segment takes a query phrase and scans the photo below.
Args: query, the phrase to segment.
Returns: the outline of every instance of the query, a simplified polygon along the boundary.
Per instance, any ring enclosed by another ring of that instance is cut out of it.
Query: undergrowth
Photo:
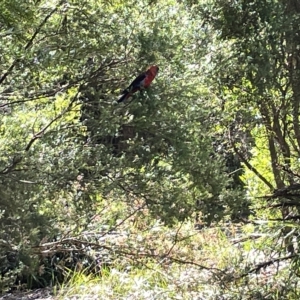
[[[65,282],[57,288],[56,295],[57,299],[297,299],[299,291],[297,280],[297,276],[291,274],[289,261],[277,261],[275,251],[265,251],[264,246],[275,237],[258,233],[254,225],[249,224],[244,226],[228,224],[218,227],[195,230],[192,222],[186,222],[173,229],[165,227],[157,222],[145,231],[135,227],[126,228],[130,231],[127,235],[114,236],[111,240],[107,238],[106,244],[111,246],[118,245],[119,254],[111,265],[100,268],[98,272],[92,274],[84,269],[73,271],[66,270],[67,274]],[[275,263],[262,265],[270,260],[272,256]],[[126,231],[125,224],[122,229]]]

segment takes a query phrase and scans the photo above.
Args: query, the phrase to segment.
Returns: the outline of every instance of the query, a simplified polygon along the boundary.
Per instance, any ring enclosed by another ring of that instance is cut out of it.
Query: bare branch
[[[123,249],[121,248],[117,249],[113,246],[109,246],[102,243],[96,243],[82,240],[78,238],[67,237],[59,241],[45,243],[31,248],[35,250],[36,255],[37,254],[52,256],[57,252],[73,252],[75,251],[83,253],[87,247],[91,247],[95,250],[97,249],[99,250],[104,249],[110,251],[114,253],[137,258],[143,258],[147,257],[157,259],[162,263],[166,260],[177,263],[195,266],[195,267],[209,271],[213,273],[215,272],[220,273],[226,273],[218,268],[211,267],[207,267],[196,262],[177,258],[167,254],[159,255],[144,251],[143,252],[135,251],[130,251],[130,249]],[[71,244],[73,247],[67,246]],[[74,248],[77,244],[78,248]],[[86,247],[82,247],[83,244]]]
[[[274,259],[257,264],[254,268],[240,276],[240,278],[241,278],[245,277],[252,273],[257,273],[262,269],[267,267],[273,264],[278,263],[282,261],[289,260],[294,258],[298,256],[298,254],[295,254],[291,255]]]

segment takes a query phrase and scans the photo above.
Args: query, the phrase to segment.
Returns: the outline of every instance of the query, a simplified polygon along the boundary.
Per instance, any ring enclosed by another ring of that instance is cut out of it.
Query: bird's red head
[[[159,67],[155,65],[151,66],[148,70],[149,71],[155,76],[156,76],[159,70]]]

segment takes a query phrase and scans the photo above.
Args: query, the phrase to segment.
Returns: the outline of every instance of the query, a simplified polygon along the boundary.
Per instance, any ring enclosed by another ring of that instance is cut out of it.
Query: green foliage
[[[286,252],[290,253],[289,261],[298,260],[297,250],[299,246],[297,239],[299,233],[298,229],[299,211],[298,199],[299,185],[299,170],[298,166],[299,154],[299,81],[300,77],[299,60],[299,17],[300,1],[241,1],[209,1],[197,6],[197,10],[202,14],[207,30],[211,32],[213,42],[210,46],[212,50],[210,57],[212,67],[207,70],[212,77],[211,84],[223,103],[224,118],[222,121],[223,129],[227,134],[235,154],[240,158],[247,169],[243,176],[252,205],[258,219],[257,223],[265,225],[258,228],[275,238],[261,246],[267,256],[274,257],[269,251],[270,248],[280,260],[285,261]],[[297,297],[298,291],[290,286],[282,286],[273,299]],[[291,263],[284,272],[279,272],[283,277],[282,281],[297,280],[297,266],[294,270]],[[265,289],[251,290],[252,298],[268,298],[272,291],[272,287],[267,285]]]
[[[205,64],[207,49],[202,42],[207,36],[202,29],[200,19],[194,18],[185,5],[174,1],[160,1],[150,4],[146,1],[113,1],[109,2],[72,0],[68,1],[24,1],[21,5],[11,1],[1,2],[0,27],[1,45],[0,108],[1,156],[0,161],[1,201],[0,238],[8,246],[0,249],[0,257],[7,257],[17,253],[12,263],[8,261],[1,263],[1,274],[6,277],[12,272],[29,285],[46,285],[53,280],[53,261],[43,251],[43,245],[48,242],[53,243],[67,235],[75,236],[88,228],[91,219],[100,213],[101,225],[111,230],[120,223],[119,219],[128,217],[123,208],[131,214],[137,202],[149,208],[149,215],[169,225],[191,217],[197,209],[201,211],[202,220],[208,224],[240,211],[243,201],[243,192],[240,188],[236,191],[230,186],[231,179],[226,172],[224,155],[217,152],[214,145],[221,116],[217,98],[206,85],[207,81],[199,69],[201,63]],[[159,65],[161,71],[152,86],[141,95],[135,94],[130,103],[115,105],[120,91],[140,72],[153,63]],[[12,283],[1,279],[2,290],[9,288]],[[117,150],[107,141],[111,138],[118,141]]]

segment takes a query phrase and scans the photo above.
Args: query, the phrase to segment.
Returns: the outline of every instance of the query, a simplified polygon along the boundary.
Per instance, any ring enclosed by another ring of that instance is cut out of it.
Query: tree
[[[19,7],[8,1],[1,4],[4,20],[0,27],[3,72],[0,77],[1,139],[0,179],[2,184],[0,208],[1,212],[1,252],[2,291],[11,286],[17,275],[29,284],[32,273],[38,284],[47,284],[51,277],[51,260],[42,256],[38,246],[65,236],[78,234],[86,229],[95,215],[100,214],[101,224],[109,227],[108,232],[117,226],[119,217],[126,219],[136,208],[137,202],[148,209],[151,216],[169,225],[192,216],[199,202],[203,221],[210,223],[231,214],[233,209],[239,206],[241,191],[234,191],[230,186],[231,179],[226,175],[224,157],[214,149],[215,127],[211,125],[220,118],[218,110],[213,113],[207,99],[210,92],[201,82],[202,78],[195,67],[197,61],[206,51],[203,44],[197,51],[195,47],[204,35],[194,23],[184,5],[172,0],[150,4],[146,1],[106,2],[73,0],[69,1],[48,1],[26,2],[20,9],[28,11],[17,24],[14,20],[19,11]],[[148,65],[158,63],[161,71],[151,88],[142,95],[135,94],[131,103],[116,105],[115,101],[123,87]],[[123,143],[116,154],[106,137],[116,138]]]
[[[260,215],[266,216],[278,222],[275,228],[285,242],[284,248],[274,243],[273,248],[282,255],[287,250],[291,255],[287,258],[294,262],[295,267],[291,274],[299,267],[294,246],[290,237],[292,230],[298,236],[298,222],[299,216],[298,193],[299,171],[298,163],[299,157],[299,65],[299,1],[242,1],[214,1],[198,7],[206,21],[206,26],[214,31],[215,37],[214,50],[211,55],[212,67],[209,71],[213,79],[213,84],[217,94],[224,103],[224,114],[223,125],[234,150],[249,171],[247,175],[249,193],[257,197],[262,196],[253,200],[253,206]],[[243,132],[246,137],[242,146],[240,136],[237,132]],[[247,155],[247,149],[252,151],[252,156]],[[266,206],[271,209],[271,213],[265,211]],[[268,231],[272,230],[269,226]]]

